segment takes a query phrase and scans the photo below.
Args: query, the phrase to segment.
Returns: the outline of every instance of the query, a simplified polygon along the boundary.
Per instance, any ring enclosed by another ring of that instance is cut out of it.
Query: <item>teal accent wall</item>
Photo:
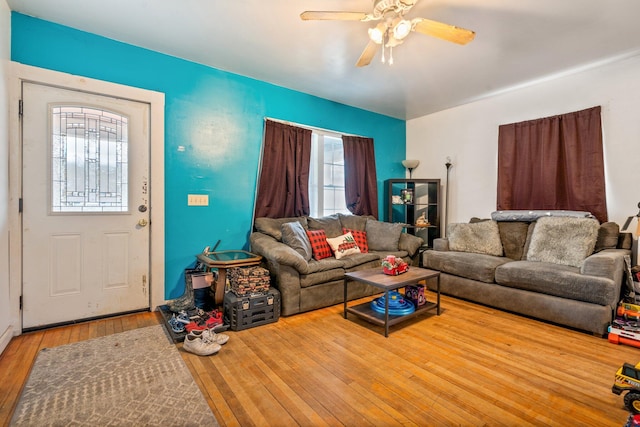
[[[405,155],[406,129],[404,121],[331,101],[116,41],[92,34],[13,12],[11,26],[11,59],[16,62],[165,93],[165,222],[165,296],[170,299],[180,296],[184,289],[183,271],[194,263],[194,255],[221,239],[219,249],[248,249],[258,166],[262,141],[264,116],[316,127],[374,138],[379,196],[379,217],[384,218],[383,182],[388,178],[405,177],[401,162]],[[209,194],[209,207],[187,207],[187,194]]]

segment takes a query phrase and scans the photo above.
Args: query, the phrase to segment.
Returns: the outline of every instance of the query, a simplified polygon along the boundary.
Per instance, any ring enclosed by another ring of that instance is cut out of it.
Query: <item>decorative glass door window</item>
[[[128,196],[128,118],[113,112],[82,106],[52,106],[51,114],[51,213],[80,212],[129,212]]]

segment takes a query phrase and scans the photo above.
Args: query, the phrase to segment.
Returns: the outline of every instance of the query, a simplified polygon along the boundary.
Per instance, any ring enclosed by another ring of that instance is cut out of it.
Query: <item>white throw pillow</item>
[[[351,232],[347,232],[346,234],[336,237],[326,239],[332,250],[336,259],[340,259],[346,256],[357,253],[362,253],[354,238]]]

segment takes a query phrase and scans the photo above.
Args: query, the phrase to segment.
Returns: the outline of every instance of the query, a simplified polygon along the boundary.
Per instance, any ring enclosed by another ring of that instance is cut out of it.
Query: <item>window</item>
[[[128,121],[127,117],[101,110],[79,106],[54,106],[51,111],[51,175],[51,211],[56,213],[69,212],[128,212]]]
[[[338,134],[314,130],[312,136],[311,158],[309,176],[309,197],[310,217],[320,217],[337,213],[349,213],[345,202],[344,158],[342,137]]]

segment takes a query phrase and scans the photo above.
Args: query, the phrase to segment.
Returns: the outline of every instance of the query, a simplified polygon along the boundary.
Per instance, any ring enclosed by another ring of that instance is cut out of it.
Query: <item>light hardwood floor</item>
[[[384,338],[381,328],[356,319],[343,320],[341,305],[281,319],[276,323],[230,333],[231,339],[216,356],[204,357],[181,353],[221,426],[385,426],[482,425],[623,426],[627,416],[622,397],[612,394],[611,387],[616,368],[624,362],[638,363],[640,349],[611,344],[604,339],[444,296],[442,316],[428,314],[392,328],[389,338]],[[0,358],[0,421],[7,426],[36,354],[41,349],[158,323],[162,318],[156,313],[141,313],[25,334],[13,339]]]

